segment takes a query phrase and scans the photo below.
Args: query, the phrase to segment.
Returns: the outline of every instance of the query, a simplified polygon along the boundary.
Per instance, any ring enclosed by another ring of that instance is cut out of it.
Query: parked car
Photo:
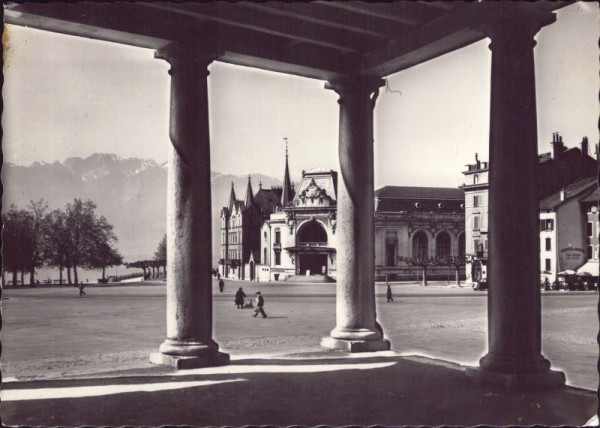
[[[484,280],[475,281],[473,284],[473,289],[477,291],[481,291],[489,289],[488,288],[488,284],[486,279],[482,279]]]

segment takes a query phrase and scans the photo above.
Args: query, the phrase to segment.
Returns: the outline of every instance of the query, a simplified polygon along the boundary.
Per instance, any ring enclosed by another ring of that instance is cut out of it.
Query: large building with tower
[[[330,170],[316,169],[302,172],[302,178],[292,199],[285,202],[263,224],[260,237],[264,264],[260,267],[259,280],[272,281],[292,280],[296,279],[306,281],[330,281],[336,277],[336,216],[337,194],[337,172]]]

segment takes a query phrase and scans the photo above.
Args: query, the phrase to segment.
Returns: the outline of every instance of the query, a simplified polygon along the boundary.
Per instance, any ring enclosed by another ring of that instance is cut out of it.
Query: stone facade
[[[260,241],[260,229],[262,224],[269,216],[273,212],[279,209],[282,192],[282,187],[274,187],[270,189],[262,189],[262,185],[255,195],[252,190],[251,179],[249,175],[245,199],[238,200],[232,183],[229,201],[229,205],[221,210],[221,257],[219,263],[219,272],[224,278],[255,280],[260,277],[256,266],[261,264]]]
[[[566,186],[559,191],[543,199],[540,203],[540,270],[543,278],[547,278],[551,282],[558,280],[557,273],[568,270],[576,271],[589,260],[598,260],[598,253],[597,249],[598,241],[597,212],[592,212],[593,205],[583,202],[597,187],[597,177],[592,177],[585,179],[580,179]],[[597,273],[589,272],[597,277]],[[596,214],[596,221],[592,218]],[[596,250],[594,252],[594,239]]]
[[[301,181],[292,200],[285,204],[264,223],[261,230],[261,253],[265,261],[261,268],[264,272],[264,276],[273,281],[287,280],[293,277],[321,276],[336,278],[336,232],[337,172],[329,170],[303,171]]]
[[[476,153],[475,163],[467,165],[467,170],[463,172],[465,179],[465,183],[462,187],[465,192],[465,220],[466,242],[466,272],[467,282],[487,279],[488,249],[488,232],[489,164],[479,160]],[[538,155],[538,163],[536,173],[538,184],[538,199],[550,198],[563,188],[583,177],[595,176],[597,172],[597,164],[595,159],[589,155],[589,145],[587,137],[583,138],[579,148],[566,148],[559,133],[554,133],[550,143],[552,151]],[[546,239],[554,239],[548,231],[540,229],[540,234],[543,241],[540,247],[541,272],[547,272],[546,276],[550,277],[556,274],[557,259],[555,255],[551,257],[546,249]],[[540,210],[540,221],[547,223],[556,221],[554,213],[545,213]],[[546,269],[548,263],[546,259],[550,259],[550,269]]]
[[[375,191],[375,277],[380,280],[415,280],[423,274],[421,269],[400,259],[415,257],[434,258],[440,262],[451,257],[462,257],[465,253],[465,237],[464,198],[463,191],[458,188],[440,188],[387,186]],[[427,268],[428,279],[446,279],[453,280],[455,276],[455,267],[440,264]],[[464,266],[460,270],[460,277],[464,276]]]

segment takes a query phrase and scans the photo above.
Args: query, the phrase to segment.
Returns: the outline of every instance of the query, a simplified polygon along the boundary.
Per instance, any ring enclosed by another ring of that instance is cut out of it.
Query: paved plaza
[[[168,376],[168,385],[174,381],[173,374],[164,368],[150,366],[148,357],[166,337],[164,282],[135,285],[86,287],[87,296],[79,297],[77,287],[5,290],[3,294],[2,369],[5,390],[51,386],[69,379],[107,378],[120,371]],[[234,365],[261,367],[246,369],[241,377],[247,378],[274,367],[291,365],[289,358],[301,357],[294,370],[302,372],[312,356],[319,359],[324,354],[319,341],[335,326],[335,284],[284,284],[225,281],[225,293],[220,293],[214,281],[214,337],[224,351],[231,354]],[[373,376],[388,376],[379,372],[388,364],[394,364],[393,373],[399,376],[404,366],[403,382],[415,386],[419,381],[414,375],[423,370],[417,361],[434,361],[439,365],[423,374],[423,383],[431,371],[446,369],[454,364],[475,365],[487,348],[487,293],[438,283],[423,288],[411,283],[392,284],[394,302],[386,303],[384,284],[376,284],[378,318],[392,344],[393,352],[379,356],[352,356],[358,366],[347,366],[337,378],[342,381],[352,368],[358,377],[369,376],[360,367],[373,369]],[[592,292],[549,292],[542,294],[542,352],[552,361],[553,367],[565,371],[569,386],[596,391],[598,383],[597,311],[598,295]],[[13,400],[4,392],[3,397],[4,421],[8,423],[44,424],[70,424],[73,420],[22,419],[25,413],[42,411],[47,400]],[[251,309],[236,309],[233,301],[235,292],[240,285],[250,298],[258,289],[264,294],[267,319],[251,318]],[[241,416],[224,421],[231,424],[268,423],[272,419],[250,420]],[[101,422],[76,418],[81,423],[134,423],[135,419],[105,419]],[[182,375],[175,380],[196,382],[205,382],[198,373],[189,372],[189,377]],[[438,421],[442,424],[450,409],[440,404]],[[162,418],[144,420],[149,424],[172,422],[165,413]],[[481,419],[452,419],[456,423],[484,423]],[[350,417],[345,423],[367,424],[367,420]],[[311,374],[309,387],[321,382],[319,375]],[[290,424],[295,420],[276,417],[273,422]],[[500,399],[502,392],[487,390],[488,396]],[[219,390],[234,391],[235,385],[219,385]],[[204,424],[183,418],[180,423]],[[288,384],[288,393],[301,385]],[[85,414],[84,410],[76,407],[73,414]],[[402,423],[420,422],[416,416]],[[416,354],[421,360],[401,357]],[[337,359],[324,363],[334,368]],[[316,424],[318,420],[308,418],[306,424]],[[374,423],[390,423],[395,419],[385,419]],[[336,373],[327,373],[321,379],[328,379]],[[369,411],[381,411],[380,403]],[[6,419],[7,412],[17,420]],[[401,394],[409,398],[411,390]],[[341,355],[329,353],[330,359]],[[200,417],[197,421],[211,422]],[[519,423],[511,419],[505,423]]]

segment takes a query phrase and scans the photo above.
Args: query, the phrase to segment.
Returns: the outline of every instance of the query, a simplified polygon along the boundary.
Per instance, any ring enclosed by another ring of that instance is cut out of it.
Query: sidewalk
[[[596,414],[596,398],[593,392],[567,387],[547,391],[512,392],[500,387],[472,383],[464,374],[464,367],[442,361],[418,357],[402,357],[393,352],[350,355],[316,349],[306,352],[282,355],[242,356],[235,357],[229,366],[180,371],[154,366],[71,377],[62,379],[3,383],[2,400],[3,424],[91,426],[146,425],[240,426],[247,425],[305,426],[326,425],[460,425],[582,425]]]

